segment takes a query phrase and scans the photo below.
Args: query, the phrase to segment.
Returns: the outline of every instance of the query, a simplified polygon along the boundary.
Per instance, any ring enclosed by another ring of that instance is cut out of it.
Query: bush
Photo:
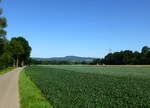
[[[0,69],[6,68],[11,65],[13,60],[12,59],[10,55],[11,54],[5,53],[0,57]]]

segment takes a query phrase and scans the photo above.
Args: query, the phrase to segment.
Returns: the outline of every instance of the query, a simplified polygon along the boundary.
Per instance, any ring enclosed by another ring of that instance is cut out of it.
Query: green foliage
[[[0,29],[0,38],[5,38],[5,37],[7,34],[8,33],[4,30]]]
[[[103,66],[105,67],[87,66],[59,66],[55,65],[53,66],[36,66],[28,67],[26,68],[26,72],[35,83],[41,90],[44,95],[48,100],[54,107],[55,108],[146,108],[150,107],[150,67],[115,67]]]
[[[9,68],[1,69],[0,71],[0,75],[3,74],[4,74],[11,71],[11,70],[15,68],[12,67],[7,67]]]
[[[10,66],[11,66],[13,65],[13,61],[18,67],[18,65],[20,66],[24,66],[22,65],[29,63],[27,62],[28,60],[30,55],[31,49],[31,47],[29,45],[27,39],[26,41],[23,37],[20,37],[16,38],[12,38],[10,42],[6,39],[0,38],[0,69],[3,68]]]
[[[104,64],[104,59],[94,59],[93,62],[90,63],[94,65],[95,64],[100,65]]]
[[[12,57],[8,54],[10,53],[4,53],[0,58],[0,67],[2,68],[6,68],[10,66],[11,66],[12,62]]]
[[[10,42],[10,44],[9,49],[13,56],[14,57],[16,58],[17,57],[24,53],[24,50],[22,45],[20,41],[17,40],[17,38],[12,38]]]
[[[7,33],[7,32],[3,29],[7,27],[7,22],[6,18],[2,17],[0,17],[0,38],[6,39],[5,38],[5,37]],[[4,10],[0,9],[0,15],[4,12],[2,11]]]
[[[2,17],[0,19],[0,27],[3,28],[7,27],[7,22],[6,18]]]
[[[141,51],[141,53],[136,51],[135,52],[128,50],[117,52],[107,54],[103,59],[99,59],[93,60],[94,61],[90,64],[100,64],[115,65],[132,65],[130,64],[135,65],[139,65],[150,64],[150,59],[149,61],[150,53],[150,48],[146,46],[144,46]]]
[[[144,46],[142,49],[142,53],[145,54],[149,52],[150,52],[150,48],[148,46]]]
[[[31,47],[29,45],[28,41],[22,37],[16,37],[18,38],[15,37],[13,38],[12,38],[9,44],[9,51],[11,52],[12,56],[14,59],[16,63],[14,63],[18,66],[19,64],[21,67],[22,63],[26,63],[30,55],[31,51]]]
[[[19,37],[18,36],[17,41],[20,42],[22,47],[23,47],[24,52],[21,56],[23,57],[21,58],[28,58],[30,56],[31,48],[29,45],[28,41],[24,38],[23,37]]]
[[[11,58],[7,52],[6,48],[7,46],[7,42],[6,37],[5,37],[7,33],[4,29],[6,26],[7,28],[7,22],[6,18],[0,16],[0,70],[8,67],[8,66],[10,62],[10,58]],[[2,11],[4,10],[0,9],[0,15],[4,12]]]
[[[4,39],[0,39],[0,57],[5,51],[5,44]]]

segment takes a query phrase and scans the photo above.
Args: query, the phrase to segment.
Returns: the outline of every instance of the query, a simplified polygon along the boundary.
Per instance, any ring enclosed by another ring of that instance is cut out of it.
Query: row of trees
[[[2,17],[2,13],[3,13],[2,9],[0,9],[0,16],[1,14],[0,19],[0,69],[1,69],[11,66],[16,66],[14,67],[22,66],[28,62],[31,50],[31,46],[30,48],[28,41],[22,37],[15,37],[10,40],[10,41],[6,38],[7,32],[3,29],[7,27],[7,22],[6,18]]]
[[[150,64],[150,47],[146,46],[144,46],[141,51],[142,52],[135,51],[135,52],[128,50],[118,52],[110,53],[103,58],[101,59],[96,59],[91,63],[94,64],[99,64],[114,65],[131,65],[129,64],[134,65],[146,65]]]
[[[1,38],[0,41],[1,39],[0,44],[0,69],[8,67],[8,66],[12,66],[13,65],[15,67],[23,66],[23,65],[28,63],[31,50],[31,47],[29,45],[27,40],[26,40],[22,37],[15,37],[10,40],[10,41],[5,38],[6,39]]]

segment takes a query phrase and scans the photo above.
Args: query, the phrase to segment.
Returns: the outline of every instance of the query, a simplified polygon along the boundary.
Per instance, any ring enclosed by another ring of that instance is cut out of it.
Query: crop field
[[[149,108],[150,106],[150,67],[146,66],[110,66],[71,66],[51,65],[49,66],[31,66],[26,68],[25,71],[26,73],[42,92],[43,94],[49,102],[55,108],[119,108]]]

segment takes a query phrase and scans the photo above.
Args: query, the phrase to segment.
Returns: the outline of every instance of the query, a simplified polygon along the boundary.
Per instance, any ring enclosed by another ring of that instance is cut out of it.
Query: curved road
[[[18,82],[19,78],[19,73],[21,70],[21,68],[17,68],[19,69],[14,69],[14,70],[3,75],[0,75],[0,108],[18,108],[20,107],[19,100],[19,86]]]

